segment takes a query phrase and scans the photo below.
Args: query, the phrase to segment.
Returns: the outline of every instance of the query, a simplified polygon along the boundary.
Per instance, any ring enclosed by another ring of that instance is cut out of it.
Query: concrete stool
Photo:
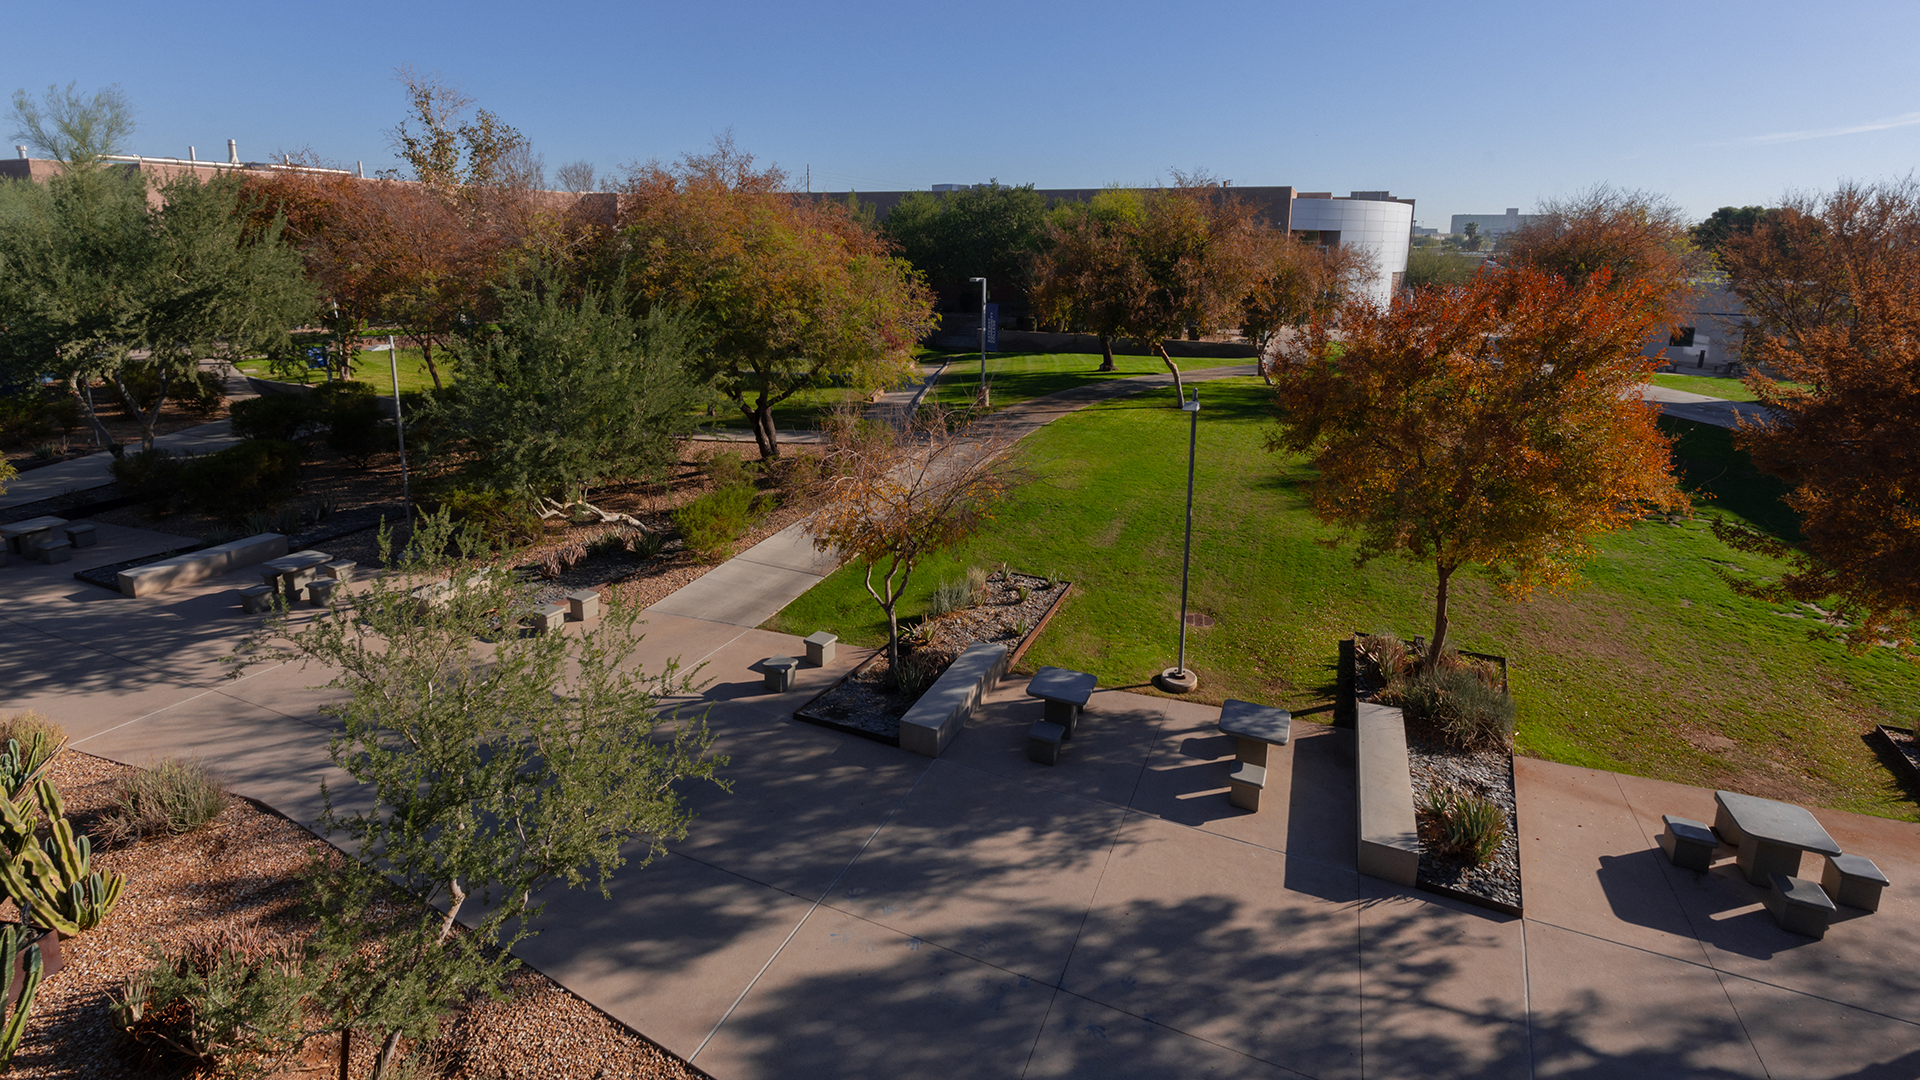
[[[319,569],[322,576],[344,584],[351,582],[357,567],[357,563],[350,560],[336,560],[322,564]]]
[[[529,614],[535,635],[540,635],[559,630],[564,622],[566,608],[557,603],[549,603],[535,606]]]
[[[305,567],[299,569],[284,571],[282,576],[289,605],[299,602],[310,585],[318,576],[316,567]]]
[[[1843,855],[1828,857],[1821,884],[1823,891],[1837,904],[1842,904],[1872,912],[1877,911],[1882,891],[1890,882],[1871,860],[1863,856]]]
[[[65,527],[64,531],[73,548],[78,549],[96,546],[98,542],[96,527],[91,523],[83,522]]]
[[[813,666],[822,667],[834,661],[838,636],[823,629],[804,639],[807,663]]]
[[[1026,753],[1029,760],[1039,764],[1050,766],[1057,764],[1066,729],[1059,724],[1041,720],[1031,724],[1026,741]]]
[[[41,562],[49,565],[72,560],[72,544],[67,540],[48,537],[39,541],[34,553]]]
[[[583,622],[598,617],[600,596],[597,591],[590,589],[567,592],[565,596],[570,610],[570,617],[575,621]]]
[[[308,583],[306,590],[309,602],[316,608],[325,608],[329,606],[334,592],[342,583],[336,578],[324,577],[317,577]]]
[[[762,661],[765,689],[771,692],[784,692],[793,689],[799,660],[788,656],[775,656]]]
[[[1710,870],[1718,842],[1712,831],[1702,823],[1670,815],[1662,815],[1666,830],[1659,838],[1659,843],[1673,865],[1686,869],[1704,872]]]
[[[1266,771],[1264,767],[1240,762],[1229,778],[1229,798],[1232,806],[1257,813],[1260,804],[1261,794],[1266,784]]]
[[[1834,903],[1820,887],[1806,880],[1776,873],[1769,876],[1771,887],[1764,898],[1765,905],[1778,925],[1787,931],[1817,939],[1822,938],[1836,909]]]
[[[269,612],[273,609],[273,599],[278,590],[272,586],[264,584],[242,588],[238,590],[243,611],[250,614],[261,614]]]

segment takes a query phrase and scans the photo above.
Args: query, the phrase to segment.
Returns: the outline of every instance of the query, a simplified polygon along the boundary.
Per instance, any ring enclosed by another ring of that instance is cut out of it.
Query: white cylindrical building
[[[1290,232],[1319,232],[1323,243],[1336,243],[1365,252],[1374,262],[1374,274],[1367,293],[1383,306],[1390,302],[1396,285],[1406,270],[1411,238],[1413,206],[1407,202],[1350,198],[1304,197],[1291,200]]]

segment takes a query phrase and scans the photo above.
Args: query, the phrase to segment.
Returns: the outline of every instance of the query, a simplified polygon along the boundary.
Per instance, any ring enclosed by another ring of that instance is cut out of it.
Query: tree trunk
[[[1432,638],[1422,662],[1423,671],[1432,672],[1446,644],[1446,636],[1449,628],[1448,597],[1450,576],[1458,567],[1436,562],[1437,580],[1435,618]]]
[[[1099,338],[1103,354],[1103,362],[1097,370],[1103,372],[1111,372],[1116,370],[1114,361],[1111,335],[1101,334]]]
[[[102,449],[112,444],[111,435],[96,415],[92,399],[90,381],[83,376],[75,375],[73,391],[80,403],[97,442]]]
[[[395,1059],[398,1041],[401,1037],[401,1030],[392,1030],[383,1043],[375,1062],[371,1080],[386,1080]]]
[[[901,676],[897,606],[894,602],[885,605],[889,626],[888,657],[890,671],[897,687],[901,685]]]
[[[763,402],[750,413],[756,441],[763,460],[774,460],[780,456],[771,404]]]
[[[1158,342],[1154,345],[1156,351],[1174,377],[1175,381],[1177,399],[1179,403],[1176,407],[1181,407],[1184,403],[1184,387],[1181,371],[1171,358],[1164,346],[1164,342]]]
[[[348,1027],[341,1030],[338,1060],[338,1080],[349,1080],[352,1029]]]
[[[442,381],[432,360],[432,341],[428,336],[415,339],[421,344],[423,355],[423,361],[428,370],[436,390],[443,389]],[[397,356],[393,360],[397,366]]]

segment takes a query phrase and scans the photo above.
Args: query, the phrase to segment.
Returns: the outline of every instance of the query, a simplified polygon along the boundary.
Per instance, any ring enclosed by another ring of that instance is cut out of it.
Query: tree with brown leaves
[[[1686,214],[1664,196],[1642,191],[1625,191],[1601,185],[1568,198],[1544,202],[1530,220],[1502,238],[1500,250],[1505,262],[1530,266],[1579,287],[1603,271],[1617,289],[1634,285],[1654,326],[1674,326],[1692,280],[1706,269],[1707,259],[1693,244]]]
[[[1431,563],[1438,574],[1429,665],[1449,640],[1449,583],[1460,568],[1479,564],[1510,596],[1523,597],[1539,586],[1565,587],[1593,551],[1590,536],[1626,527],[1651,508],[1680,509],[1688,504],[1670,471],[1669,441],[1655,427],[1657,411],[1633,393],[1651,369],[1639,352],[1651,325],[1658,286],[1640,280],[1615,284],[1605,269],[1576,286],[1534,269],[1480,275],[1466,286],[1415,290],[1385,309],[1364,301],[1347,304],[1334,318],[1320,317],[1282,350],[1275,367],[1275,404],[1283,428],[1269,448],[1312,454],[1314,514],[1356,539],[1360,561],[1391,553]]]
[[[1804,543],[1790,543],[1733,522],[1718,522],[1715,532],[1738,546],[1782,558],[1788,566],[1778,581],[1740,580],[1737,589],[1768,600],[1836,604],[1844,642],[1856,652],[1886,644],[1917,661],[1915,619],[1920,607],[1920,186],[1910,180],[1880,185],[1845,185],[1829,195],[1791,198],[1757,222],[1751,234],[1730,236],[1721,242],[1721,258],[1751,317],[1743,352],[1787,381],[1752,373],[1746,381],[1770,412],[1765,419],[1743,424],[1734,437],[1758,467],[1793,486],[1785,502],[1800,514]]]
[[[1284,330],[1301,328],[1313,319],[1330,315],[1356,295],[1374,269],[1372,256],[1356,248],[1340,245],[1317,245],[1275,235],[1265,247],[1265,261],[1242,304],[1241,332],[1257,348],[1260,370],[1271,386],[1270,354]]]

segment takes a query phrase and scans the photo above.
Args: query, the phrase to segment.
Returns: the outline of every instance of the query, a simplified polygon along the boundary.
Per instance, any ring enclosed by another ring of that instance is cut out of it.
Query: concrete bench
[[[319,569],[322,576],[332,579],[342,584],[348,584],[353,578],[358,565],[355,561],[347,560],[334,560],[321,564]]]
[[[263,533],[245,539],[211,547],[185,555],[121,571],[116,580],[122,595],[135,598],[152,595],[286,555],[286,537],[279,534]]]
[[[1252,812],[1259,811],[1262,792],[1266,784],[1266,767],[1244,762],[1240,762],[1229,777],[1229,799],[1232,806]]]
[[[1658,841],[1673,865],[1686,869],[1705,872],[1711,869],[1714,854],[1718,846],[1718,840],[1710,829],[1703,823],[1670,815],[1663,815],[1665,830]]]
[[[900,720],[900,744],[902,748],[935,758],[960,732],[973,711],[1006,672],[1010,652],[1004,643],[977,642],[967,648]]]
[[[1842,904],[1872,912],[1877,911],[1883,889],[1891,883],[1871,860],[1863,856],[1842,854],[1827,857],[1821,884],[1823,891],[1837,904]]]
[[[272,586],[262,584],[241,588],[238,592],[242,609],[249,614],[263,614],[272,611],[274,598],[280,590]]]
[[[4,539],[7,547],[12,553],[32,558],[38,541],[53,530],[68,525],[67,519],[50,516],[43,516],[0,526],[0,539]]]
[[[600,593],[591,589],[566,592],[565,597],[569,610],[569,617],[574,621],[584,622],[597,617],[599,611]]]
[[[1026,753],[1029,760],[1039,764],[1050,766],[1057,764],[1065,733],[1063,726],[1040,719],[1031,725],[1026,739]]]
[[[74,549],[88,548],[98,544],[97,530],[94,524],[86,522],[66,526],[63,530],[69,541]]]
[[[311,551],[302,551],[270,560],[260,565],[263,583],[283,587],[289,604],[299,603],[309,584],[319,575],[319,566],[331,560],[331,556],[323,552]]]
[[[560,630],[565,619],[566,609],[563,605],[556,603],[548,603],[534,607],[528,616],[535,634],[542,635]]]
[[[837,635],[821,630],[804,639],[807,663],[816,667],[823,667],[832,662],[836,656]]]
[[[35,543],[32,554],[38,561],[49,565],[72,560],[72,544],[64,538],[43,534]]]
[[[314,578],[305,584],[309,602],[316,608],[325,608],[329,607],[335,592],[341,587],[342,582],[335,578],[322,576]]]
[[[1045,720],[1063,726],[1067,740],[1073,738],[1079,717],[1097,684],[1095,675],[1047,665],[1038,671],[1028,685],[1027,695],[1045,701]]]
[[[1770,889],[1764,898],[1765,906],[1780,927],[1790,932],[1817,939],[1823,937],[1836,910],[1834,903],[1818,885],[1796,877],[1775,873],[1769,876]]]
[[[1271,745],[1286,745],[1290,738],[1290,711],[1229,698],[1224,701],[1218,723],[1222,732],[1236,737],[1236,760],[1265,768],[1268,763],[1268,750]]]
[[[796,673],[800,663],[796,658],[780,655],[767,658],[760,663],[764,687],[768,692],[781,693],[791,690],[794,685]]]
[[[1417,881],[1420,848],[1402,710],[1363,702],[1356,708],[1357,807],[1358,815],[1358,869],[1364,874],[1411,888]]]

